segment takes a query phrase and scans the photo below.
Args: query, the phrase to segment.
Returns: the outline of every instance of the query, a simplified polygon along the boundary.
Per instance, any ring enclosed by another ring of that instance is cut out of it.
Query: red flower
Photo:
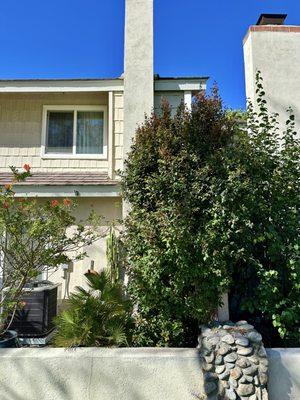
[[[51,207],[57,207],[59,205],[59,201],[57,200],[52,200],[51,203]]]
[[[72,201],[70,199],[66,198],[63,200],[64,205],[66,206],[70,206],[72,203]]]
[[[29,172],[31,167],[30,166],[29,164],[24,164],[23,169],[27,172]]]
[[[2,206],[4,207],[2,208],[8,209],[9,207],[9,203],[5,201],[6,202],[3,202]]]

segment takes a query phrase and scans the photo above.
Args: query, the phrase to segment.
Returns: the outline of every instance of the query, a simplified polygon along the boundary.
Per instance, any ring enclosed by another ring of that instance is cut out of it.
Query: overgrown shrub
[[[195,344],[199,322],[206,322],[213,317],[223,291],[230,287],[230,301],[232,316],[240,317],[244,313],[265,334],[264,341],[270,344],[270,325],[287,341],[299,344],[300,301],[299,228],[299,169],[300,151],[294,125],[294,117],[289,110],[285,132],[280,132],[277,116],[268,112],[261,76],[257,74],[257,104],[255,109],[249,104],[247,115],[247,126],[240,124],[232,113],[225,112],[216,91],[210,96],[201,95],[195,100],[191,114],[181,107],[174,119],[165,105],[160,117],[153,115],[139,128],[123,174],[123,191],[125,199],[131,204],[123,239],[127,250],[129,283],[128,290],[137,308],[134,340],[136,345],[165,345],[178,346]]]
[[[61,312],[56,321],[57,332],[54,342],[57,346],[65,347],[88,346],[118,346],[127,345],[130,336],[131,324],[131,317],[132,309],[129,300],[124,298],[122,283],[115,281],[111,282],[109,270],[106,270],[99,273],[94,272],[85,274],[88,281],[89,289],[87,290],[81,287],[77,287],[75,292],[71,294],[66,311]]]
[[[128,257],[129,293],[137,307],[136,327],[134,341],[135,345],[174,346],[195,345],[199,321],[206,322],[212,318],[218,306],[221,294],[228,283],[226,262],[212,263],[206,252],[207,245],[203,239],[207,224],[211,223],[211,200],[207,193],[210,184],[208,171],[211,161],[220,150],[231,141],[234,131],[234,125],[223,108],[216,88],[211,96],[199,95],[195,100],[191,114],[181,105],[174,119],[167,104],[163,106],[161,116],[152,115],[137,131],[134,144],[126,162],[123,177],[123,197],[131,204],[131,210],[125,222],[126,227],[124,241]]]
[[[299,239],[300,217],[299,213],[300,199],[300,149],[295,130],[293,115],[289,109],[285,132],[280,131],[277,120],[278,115],[270,114],[268,110],[260,74],[257,74],[257,103],[255,109],[249,103],[248,112],[248,133],[239,133],[234,146],[226,148],[223,152],[223,159],[215,166],[214,175],[210,182],[212,205],[210,211],[211,219],[203,239],[206,243],[210,261],[213,265],[226,264],[231,277],[231,315],[250,319],[264,334],[264,340],[269,345],[275,344],[271,325],[275,328],[286,343],[300,344],[300,284]]]

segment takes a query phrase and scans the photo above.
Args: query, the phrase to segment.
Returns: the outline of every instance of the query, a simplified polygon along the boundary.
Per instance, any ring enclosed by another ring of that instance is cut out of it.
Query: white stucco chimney
[[[124,84],[124,159],[130,149],[132,141],[137,125],[143,122],[145,114],[150,114],[154,106],[154,96],[153,43],[153,0],[126,0],[125,23],[125,37]]]
[[[258,70],[261,72],[266,99],[268,103],[268,109],[273,112],[279,113],[279,121],[281,130],[285,129],[285,124],[287,117],[286,111],[288,107],[292,107],[295,114],[296,129],[300,138],[300,76],[299,72],[300,60],[300,26],[284,25],[286,14],[262,14],[256,25],[250,26],[244,40],[244,51],[246,94],[248,99],[255,103],[256,93],[255,77]]]

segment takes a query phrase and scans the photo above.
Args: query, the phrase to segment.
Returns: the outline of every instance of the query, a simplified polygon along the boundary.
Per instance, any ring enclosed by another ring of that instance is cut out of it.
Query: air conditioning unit
[[[10,328],[17,331],[21,342],[28,344],[43,344],[43,338],[49,337],[54,328],[53,320],[57,313],[57,301],[59,284],[54,284],[48,281],[38,281],[25,288],[21,301],[25,302],[23,308],[17,311]],[[34,338],[42,340],[34,340]]]

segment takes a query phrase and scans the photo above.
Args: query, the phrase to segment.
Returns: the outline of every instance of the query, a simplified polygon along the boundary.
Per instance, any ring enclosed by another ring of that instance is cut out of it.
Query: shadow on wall
[[[68,352],[74,352],[77,350],[66,350],[66,358],[70,359],[69,368],[66,368],[66,361],[58,362],[61,357],[45,358],[36,356],[29,359],[24,357],[9,359],[9,364],[4,375],[1,367],[0,386],[0,400],[93,400],[108,399],[115,400],[123,398],[124,395],[128,394],[128,387],[120,385],[118,380],[114,380],[111,374],[105,372],[105,368],[95,368],[92,356],[87,363],[87,359],[80,364],[80,358],[76,360],[68,357]],[[132,385],[130,388],[130,400],[143,400],[146,398],[137,390]],[[124,373],[124,367],[121,362],[119,366],[119,372]],[[146,378],[142,376],[136,376],[136,380]],[[6,351],[11,351],[11,349],[1,351],[1,356]],[[2,367],[5,362],[3,358],[1,361]]]
[[[300,399],[300,351],[295,349],[267,349],[269,364],[269,380],[268,384],[269,398],[271,400],[296,400]],[[296,374],[292,377],[289,370],[285,366],[286,362]],[[294,350],[299,353],[298,357],[293,357]],[[288,357],[281,357],[285,352]],[[290,358],[288,356],[290,352]]]
[[[201,371],[198,365],[198,353],[192,349],[147,349],[127,348],[121,349],[79,348],[75,350],[67,350],[54,348],[34,349],[26,349],[5,349],[0,351],[0,400],[132,400],[184,400],[203,399],[201,391]],[[196,393],[197,397],[192,394]]]
[[[30,400],[42,400],[65,400],[72,398],[72,394],[69,388],[60,375],[63,371],[57,371],[57,374],[43,362],[35,362],[34,368],[30,368],[26,364],[26,359],[15,357],[13,365],[13,369],[8,367],[7,372],[12,376],[9,379],[1,374],[0,381],[0,396],[1,400]],[[68,378],[68,371],[64,371],[64,375],[67,382]],[[45,376],[47,379],[47,385],[45,385]],[[1,360],[1,364],[5,364],[5,361]]]

